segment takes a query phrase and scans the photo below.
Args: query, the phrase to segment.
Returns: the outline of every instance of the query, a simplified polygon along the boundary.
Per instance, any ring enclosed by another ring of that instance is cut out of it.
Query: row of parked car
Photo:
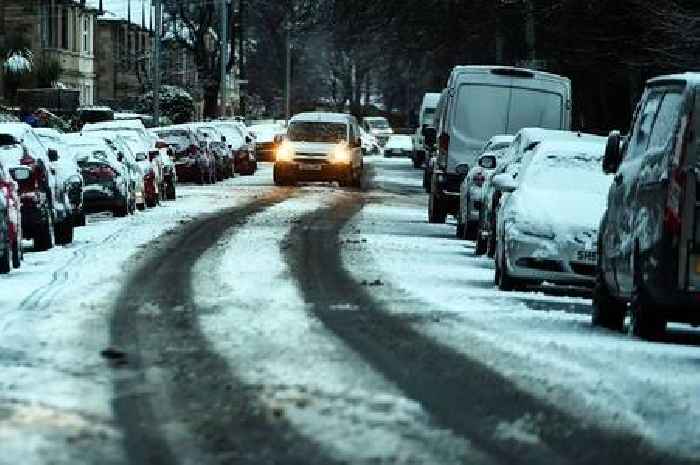
[[[571,89],[567,78],[530,70],[499,67],[456,67],[443,94],[425,96],[426,111],[414,155],[425,170],[425,187],[430,196],[428,217],[431,223],[444,223],[448,214],[455,217],[457,237],[475,241],[475,253],[495,259],[495,283],[505,292],[533,285],[585,286],[593,289],[592,324],[621,331],[630,316],[629,332],[646,339],[660,338],[670,321],[700,326],[700,189],[700,100],[695,97],[700,88],[700,74],[684,74],[659,77],[648,81],[626,136],[615,130],[607,138],[570,131]]]
[[[53,129],[33,128],[25,123],[0,123],[0,273],[8,273],[13,268],[20,268],[23,256],[23,241],[33,241],[33,251],[45,251],[56,245],[66,245],[72,242],[75,228],[85,226],[89,213],[110,212],[116,217],[123,217],[177,198],[177,183],[184,181],[211,184],[236,175],[253,175],[257,169],[254,138],[241,121],[216,121],[146,129],[140,119],[85,124],[80,133],[62,133]]]

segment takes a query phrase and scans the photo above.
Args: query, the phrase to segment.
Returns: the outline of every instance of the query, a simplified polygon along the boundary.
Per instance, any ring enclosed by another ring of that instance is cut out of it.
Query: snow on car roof
[[[96,123],[88,123],[83,126],[83,131],[88,132],[92,131],[107,130],[140,129],[146,129],[143,123],[140,119],[126,119],[128,120],[111,121]]]
[[[105,141],[102,137],[96,136],[85,136],[74,133],[69,134],[64,134],[63,137],[64,142],[70,145],[75,146],[105,145],[107,145]]]
[[[492,137],[489,141],[490,144],[511,143],[513,142],[514,138],[514,136],[510,135],[499,135]]]
[[[24,123],[2,123],[0,126],[0,133],[7,134],[12,136],[17,139],[21,139],[24,132],[31,127]]]
[[[311,112],[306,113],[302,113],[294,116],[290,121],[290,123],[297,122],[313,122],[336,123],[348,124],[351,118],[351,115],[341,113]]]

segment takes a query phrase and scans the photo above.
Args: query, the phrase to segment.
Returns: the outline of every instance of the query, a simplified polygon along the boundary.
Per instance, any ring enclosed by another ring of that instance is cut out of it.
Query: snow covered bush
[[[160,109],[162,116],[166,117],[174,124],[179,124],[189,122],[193,120],[195,110],[192,96],[186,90],[175,86],[165,85],[161,87],[159,94],[160,96]],[[141,98],[137,107],[138,112],[150,114],[153,112],[153,91],[150,91]]]

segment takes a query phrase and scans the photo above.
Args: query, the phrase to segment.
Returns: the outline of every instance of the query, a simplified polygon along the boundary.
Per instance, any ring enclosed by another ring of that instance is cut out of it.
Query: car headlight
[[[294,150],[292,146],[286,143],[282,143],[278,148],[276,154],[276,160],[285,162],[290,161],[294,158]]]
[[[351,153],[348,147],[344,144],[340,144],[335,146],[331,154],[331,161],[334,163],[349,163],[351,159]]]

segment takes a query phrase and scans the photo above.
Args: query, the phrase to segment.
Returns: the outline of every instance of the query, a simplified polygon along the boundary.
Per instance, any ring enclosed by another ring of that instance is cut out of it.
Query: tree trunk
[[[204,104],[203,115],[205,119],[213,119],[219,117],[219,82],[206,85],[204,91]]]

